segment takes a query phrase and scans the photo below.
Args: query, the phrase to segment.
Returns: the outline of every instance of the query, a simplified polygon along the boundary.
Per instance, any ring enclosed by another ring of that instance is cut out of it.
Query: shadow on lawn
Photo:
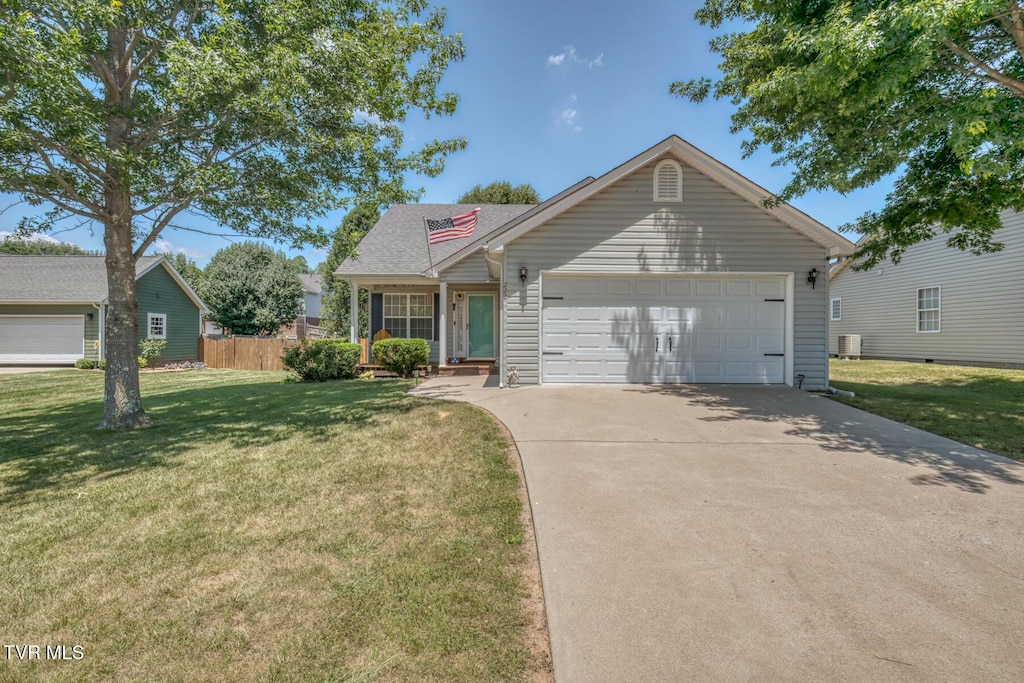
[[[751,421],[783,423],[786,436],[808,440],[825,450],[846,453],[869,453],[880,457],[929,468],[929,472],[910,477],[910,481],[917,485],[951,486],[970,493],[986,493],[993,480],[1013,485],[1024,485],[1024,465],[932,434],[855,409],[824,397],[787,387],[746,387],[734,385],[648,385],[635,390],[679,397],[708,410],[710,414],[697,419],[710,422]]]
[[[102,413],[102,400],[98,398],[60,404],[57,409],[0,417],[0,433],[4,434],[0,457],[1,485],[0,504],[16,504],[28,493],[56,486],[73,486],[88,479],[118,476],[143,468],[176,466],[176,456],[205,446],[244,449],[270,445],[302,432],[307,439],[323,442],[335,437],[338,424],[359,430],[388,415],[407,412],[419,404],[419,400],[406,394],[404,382],[329,382],[320,384],[278,383],[198,384],[194,387],[166,390],[157,387],[143,390],[144,406],[156,424],[147,429],[113,432],[97,430]]]

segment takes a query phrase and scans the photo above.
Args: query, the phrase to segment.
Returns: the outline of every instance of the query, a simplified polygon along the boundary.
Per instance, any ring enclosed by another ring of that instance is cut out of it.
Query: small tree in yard
[[[136,357],[137,321],[136,263],[164,230],[187,212],[204,216],[236,233],[296,244],[327,242],[316,221],[349,202],[366,200],[381,205],[414,198],[402,185],[406,173],[439,174],[446,155],[465,146],[462,140],[432,141],[408,152],[400,125],[412,109],[427,116],[452,114],[457,97],[437,90],[448,64],[464,55],[460,37],[443,34],[444,11],[429,9],[426,0],[311,2],[220,0],[47,0],[11,0],[0,7],[0,189],[50,210],[41,221],[23,223],[22,230],[46,229],[66,217],[102,226],[109,298],[105,332],[107,360],[102,428],[149,425],[142,406]]]
[[[218,251],[210,260],[201,283],[201,296],[211,311],[207,318],[238,335],[266,335],[276,333],[281,327],[294,321],[301,312],[304,291],[299,280],[296,264],[280,252],[255,242],[243,242]]]

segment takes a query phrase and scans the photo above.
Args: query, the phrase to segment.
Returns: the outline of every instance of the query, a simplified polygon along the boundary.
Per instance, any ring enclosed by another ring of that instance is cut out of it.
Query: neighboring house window
[[[166,339],[167,327],[166,314],[160,314],[148,313],[148,338],[155,339]]]
[[[940,287],[930,287],[917,289],[917,331],[920,333],[940,331],[940,308],[941,304]]]
[[[679,163],[672,160],[663,160],[656,166],[654,176],[654,201],[677,202],[682,202],[682,171]]]
[[[384,329],[394,337],[407,338],[419,338],[429,340],[433,339],[433,294],[429,293],[419,294],[384,294],[383,300],[384,314]]]
[[[842,310],[841,298],[831,299],[831,312],[830,321],[841,321],[841,308]]]

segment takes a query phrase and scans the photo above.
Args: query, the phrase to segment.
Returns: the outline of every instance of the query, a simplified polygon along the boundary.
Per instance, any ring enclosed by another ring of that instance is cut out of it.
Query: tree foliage
[[[457,97],[437,90],[448,64],[464,55],[460,36],[443,34],[444,11],[429,9],[426,0],[315,2],[223,0],[47,0],[11,0],[0,9],[0,191],[19,195],[31,204],[53,207],[38,229],[66,216],[103,225],[109,297],[106,331],[107,367],[103,427],[139,426],[149,423],[142,408],[134,346],[138,330],[134,264],[163,230],[186,212],[203,215],[239,234],[291,243],[327,242],[316,221],[348,201],[366,199],[382,203],[411,199],[402,182],[406,173],[439,174],[445,155],[464,146],[461,140],[432,141],[406,152],[401,124],[413,110],[428,116],[452,114]]]
[[[485,186],[477,185],[459,197],[456,203],[463,204],[540,204],[540,199],[538,193],[530,184],[523,184],[514,187],[509,181],[495,181]]]
[[[295,264],[283,253],[256,242],[241,242],[220,250],[211,259],[205,270],[199,294],[210,310],[208,318],[237,335],[273,335],[282,327],[294,321],[301,313],[304,293]]]
[[[20,255],[85,255],[90,253],[74,244],[35,239],[28,239],[12,237],[6,237],[0,241],[0,253]]]
[[[333,236],[330,250],[327,257],[318,269],[323,281],[323,289],[321,297],[321,324],[332,334],[347,336],[349,329],[350,307],[350,289],[347,281],[335,279],[333,273],[344,260],[356,254],[356,246],[380,218],[380,211],[373,204],[361,204],[346,214]],[[359,335],[368,335],[368,292],[362,290],[359,295],[360,321]]]
[[[171,253],[163,252],[156,255],[165,257],[173,268],[177,271],[191,288],[198,293],[201,288],[201,283],[203,275],[203,270],[197,265],[196,261],[182,253],[178,252]]]
[[[978,254],[1000,249],[991,236],[1000,226],[1000,210],[1024,210],[1024,140],[1019,129],[1024,103],[1024,15],[1017,0],[954,0],[874,1],[708,0],[695,16],[701,23],[716,28],[735,20],[754,25],[747,31],[716,36],[710,48],[723,56],[721,79],[699,78],[671,85],[672,92],[698,102],[710,96],[731,100],[738,108],[732,118],[732,131],[748,130],[752,137],[743,143],[746,155],[765,145],[776,155],[776,164],[792,164],[797,172],[777,198],[787,200],[813,190],[832,189],[844,193],[871,185],[894,173],[898,176],[883,210],[866,213],[853,228],[867,235],[858,253],[865,268],[888,256],[897,261],[908,246],[943,232],[950,233],[949,245]]]

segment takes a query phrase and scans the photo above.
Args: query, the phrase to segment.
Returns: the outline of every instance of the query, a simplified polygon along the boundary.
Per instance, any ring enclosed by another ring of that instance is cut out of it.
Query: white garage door
[[[84,320],[82,314],[72,316],[0,316],[0,363],[45,364],[52,363],[69,364],[84,356]]]
[[[545,276],[543,283],[542,318],[543,382],[717,383],[784,383],[785,362],[785,277],[694,277],[686,278]]]

